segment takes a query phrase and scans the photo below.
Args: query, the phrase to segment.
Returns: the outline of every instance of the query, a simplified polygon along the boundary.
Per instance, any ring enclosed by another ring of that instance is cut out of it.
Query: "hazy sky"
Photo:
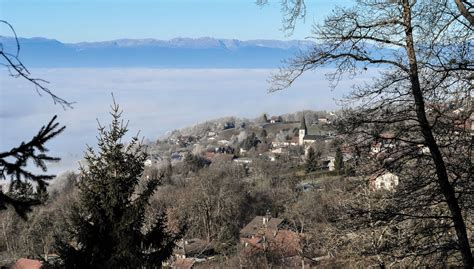
[[[200,37],[207,36],[219,38],[234,38],[243,40],[254,39],[303,39],[311,34],[311,27],[314,22],[320,22],[336,4],[349,4],[350,0],[307,0],[308,13],[305,21],[300,21],[293,35],[289,38],[280,30],[282,18],[280,0],[269,0],[270,4],[262,8],[256,5],[254,0],[0,0],[0,18],[8,21],[14,26],[19,36],[28,37],[43,37],[54,38],[64,42],[95,41],[125,38],[145,38],[168,39],[176,37]],[[0,33],[8,36],[4,26]]]
[[[255,69],[141,69],[133,68],[111,69],[106,68],[98,69],[77,68],[73,69],[31,69],[33,76],[48,80],[55,93],[69,101],[77,101],[74,109],[65,111],[59,106],[54,106],[48,96],[39,97],[31,84],[22,79],[9,77],[5,68],[0,74],[0,150],[17,145],[20,141],[29,139],[56,113],[59,117],[59,121],[67,127],[66,131],[48,145],[52,150],[50,155],[62,157],[62,162],[50,167],[54,173],[77,167],[77,161],[82,158],[86,144],[96,145],[97,119],[104,123],[109,123],[108,111],[111,101],[110,92],[114,93],[125,112],[124,117],[130,121],[131,135],[141,129],[141,135],[153,140],[169,131],[219,117],[230,116],[254,118],[265,112],[274,115],[306,109],[320,110],[337,108],[333,100],[349,90],[351,85],[361,81],[353,80],[343,80],[337,91],[331,92],[324,76],[325,70],[309,73],[296,82],[292,89],[270,94],[266,90],[271,70]],[[54,38],[64,42],[95,41],[125,38],[145,38],[168,39],[176,37],[199,37],[234,38],[242,40],[255,39],[303,39],[310,34],[312,24],[321,21],[335,5],[349,2],[348,0],[326,1],[307,0],[308,12],[305,22],[300,21],[293,36],[287,38],[281,30],[280,0],[269,0],[271,4],[263,8],[256,6],[254,0],[46,0],[0,0],[0,19],[6,20],[14,26],[19,36]],[[0,35],[11,35],[5,29],[0,27]]]

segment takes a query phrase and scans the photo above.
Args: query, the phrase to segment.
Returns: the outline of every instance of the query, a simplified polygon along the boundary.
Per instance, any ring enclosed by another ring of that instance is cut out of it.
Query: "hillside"
[[[272,159],[284,156],[288,157],[289,151],[296,158],[300,159],[301,150],[298,145],[299,131],[304,112],[308,135],[318,135],[322,145],[318,147],[324,159],[328,155],[334,155],[328,144],[333,140],[334,131],[330,121],[335,119],[334,114],[323,111],[313,111],[307,110],[273,117],[268,116],[266,120],[261,116],[254,119],[245,119],[234,117],[227,117],[211,120],[171,132],[168,136],[159,139],[155,142],[148,145],[148,150],[151,155],[149,164],[155,163],[159,165],[169,159],[174,164],[184,160],[188,152],[211,161],[217,155],[223,153],[232,154],[233,158],[244,157],[255,158],[259,156],[266,156]],[[331,119],[328,123],[322,123],[318,119]]]

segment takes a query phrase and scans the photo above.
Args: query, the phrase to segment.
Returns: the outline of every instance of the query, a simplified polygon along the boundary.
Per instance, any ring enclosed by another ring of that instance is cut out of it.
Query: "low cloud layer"
[[[330,110],[338,108],[334,101],[347,92],[351,85],[357,81],[342,81],[335,91],[331,91],[323,72],[307,74],[290,89],[270,94],[265,90],[269,87],[267,80],[274,70],[258,69],[79,69],[37,69],[31,70],[34,76],[50,81],[50,88],[58,95],[69,101],[75,101],[74,109],[64,110],[45,95],[41,97],[36,94],[34,87],[22,79],[9,77],[5,72],[0,75],[0,151],[5,150],[32,136],[56,113],[59,117],[60,123],[67,126],[66,131],[48,145],[52,155],[61,157],[63,161],[52,166],[51,171],[56,173],[68,169],[78,169],[77,161],[82,158],[86,144],[96,145],[97,119],[104,125],[111,121],[108,115],[112,92],[124,111],[124,118],[129,121],[130,136],[140,130],[141,135],[152,141],[170,131],[222,116],[233,116],[255,118],[264,112],[274,115],[306,109],[323,110]]]

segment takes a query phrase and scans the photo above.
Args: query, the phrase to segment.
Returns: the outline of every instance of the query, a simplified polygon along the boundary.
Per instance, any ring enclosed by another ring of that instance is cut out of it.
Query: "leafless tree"
[[[400,252],[391,252],[400,259],[405,257],[442,259],[446,263],[461,263],[467,268],[472,268],[474,264],[468,237],[468,228],[472,223],[473,194],[474,188],[472,180],[472,138],[466,127],[472,114],[472,85],[474,66],[472,47],[473,34],[472,13],[472,4],[467,1],[418,1],[406,0],[392,1],[358,0],[352,8],[336,8],[323,24],[314,28],[314,33],[319,43],[313,49],[294,58],[274,76],[271,91],[287,88],[303,73],[325,66],[334,67],[334,72],[327,74],[334,87],[343,76],[353,77],[362,74],[369,68],[378,68],[380,75],[371,84],[357,85],[343,101],[347,116],[341,122],[341,131],[351,137],[357,158],[367,160],[364,167],[359,167],[360,174],[372,174],[378,171],[389,171],[399,174],[401,184],[394,192],[379,198],[383,201],[378,208],[359,213],[365,216],[369,212],[377,225],[396,225],[404,232],[385,245]],[[381,149],[374,149],[374,145],[381,145]],[[455,250],[460,256],[456,261]]]
[[[281,11],[283,15],[283,19],[282,20],[283,26],[282,30],[288,32],[289,36],[292,34],[298,20],[300,19],[304,19],[306,14],[306,5],[304,0],[281,0]],[[260,6],[264,6],[264,5],[268,4],[268,0],[256,0],[256,4]]]

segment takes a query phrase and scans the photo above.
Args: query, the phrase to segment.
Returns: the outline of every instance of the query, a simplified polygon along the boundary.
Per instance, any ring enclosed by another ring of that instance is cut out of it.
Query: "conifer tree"
[[[258,139],[258,138],[255,133],[251,133],[250,135],[241,142],[240,147],[246,150],[251,150],[249,149],[257,147],[258,144],[262,142]]]
[[[336,172],[337,171],[342,171],[343,167],[344,169],[343,157],[341,149],[338,147],[336,150],[335,162],[334,163]]]
[[[98,150],[88,147],[85,156],[85,164],[80,168],[81,177],[78,183],[79,191],[79,198],[70,213],[68,238],[59,239],[58,246],[60,255],[66,268],[160,268],[163,261],[170,257],[177,236],[171,235],[165,231],[163,214],[155,213],[153,217],[153,223],[149,226],[146,214],[150,199],[163,178],[163,174],[145,178],[142,176],[147,155],[137,137],[133,137],[127,146],[122,140],[128,130],[126,125],[121,119],[121,112],[114,100],[111,115],[113,119],[108,128],[99,125]]]
[[[317,157],[315,151],[313,147],[309,147],[307,154],[306,161],[306,171],[307,173],[316,171],[317,169]]]

